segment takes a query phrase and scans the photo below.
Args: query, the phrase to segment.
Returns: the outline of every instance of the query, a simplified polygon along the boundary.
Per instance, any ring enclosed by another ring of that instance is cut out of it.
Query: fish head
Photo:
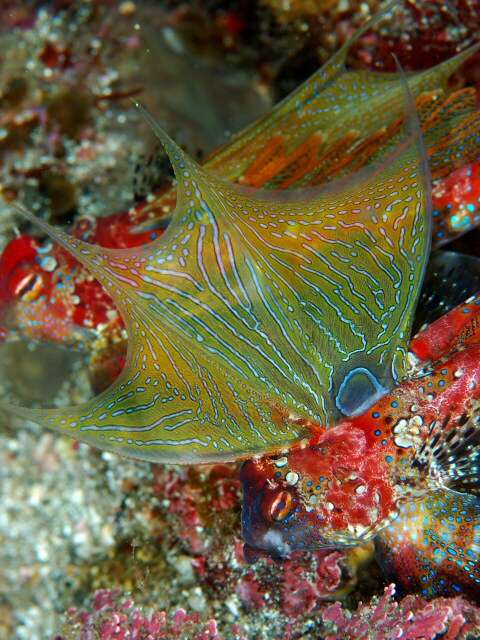
[[[391,469],[388,462],[374,447],[370,449],[363,430],[346,426],[339,426],[325,432],[315,444],[291,449],[283,455],[262,458],[244,463],[241,473],[244,498],[242,516],[243,534],[247,551],[282,558],[297,550],[355,546],[366,542],[391,521],[397,510],[397,496],[391,478]]]

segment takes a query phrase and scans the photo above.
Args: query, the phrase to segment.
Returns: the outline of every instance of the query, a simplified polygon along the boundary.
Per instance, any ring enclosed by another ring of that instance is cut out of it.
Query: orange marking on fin
[[[326,148],[324,152],[318,157],[317,164],[319,170],[310,182],[311,185],[315,185],[324,181],[325,177],[331,166],[330,162],[338,162],[342,156],[338,155],[345,153],[354,142],[360,137],[360,132],[353,130],[351,130],[338,140],[332,145]],[[327,165],[329,169],[325,171],[321,169]]]
[[[348,153],[336,160],[323,175],[324,178],[329,177],[340,170],[358,160],[363,164],[362,159],[368,160],[377,150],[381,146],[400,130],[403,120],[399,118],[388,126],[383,128],[361,142]]]
[[[282,169],[293,165],[294,169],[290,176],[284,179],[279,186],[282,189],[286,189],[315,169],[317,165],[319,150],[324,138],[321,133],[316,132],[299,146],[288,158],[288,163]]]
[[[261,187],[279,172],[278,163],[283,167],[282,162],[285,158],[284,140],[282,136],[278,135],[271,138],[268,142],[265,147],[260,153],[244,174],[242,182],[253,187]]]
[[[242,182],[254,187],[262,187],[278,176],[287,169],[292,168],[291,173],[280,182],[279,188],[286,189],[315,168],[318,161],[318,152],[324,138],[321,133],[315,132],[292,151],[288,153],[285,150],[285,144],[282,136],[274,136],[244,174]]]
[[[471,88],[467,88],[455,92],[447,96],[445,100],[441,102],[427,119],[423,125],[424,130],[436,125],[437,122],[443,120],[450,110],[453,113],[461,108],[463,109],[475,107],[475,89]]]

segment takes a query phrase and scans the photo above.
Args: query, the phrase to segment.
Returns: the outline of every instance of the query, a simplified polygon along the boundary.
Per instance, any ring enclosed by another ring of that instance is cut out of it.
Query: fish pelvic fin
[[[480,580],[480,502],[477,497],[445,489],[440,489],[428,494],[420,500],[405,502],[400,508],[399,517],[377,536],[375,543],[377,558],[389,579],[394,579],[399,587],[406,592],[416,591],[425,597],[464,595],[478,596]]]

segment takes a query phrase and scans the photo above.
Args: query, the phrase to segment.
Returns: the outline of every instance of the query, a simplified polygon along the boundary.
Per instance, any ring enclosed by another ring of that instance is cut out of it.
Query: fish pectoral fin
[[[418,591],[425,597],[447,596],[463,594],[468,595],[478,593],[480,581],[480,503],[477,497],[440,488],[419,500],[406,502],[401,506],[399,516],[377,536],[375,541],[377,557],[389,579],[394,579],[405,592]]]
[[[427,465],[429,475],[433,484],[441,488],[445,487],[451,490],[480,497],[480,429],[475,418],[470,418],[463,426],[447,430],[438,428],[433,431],[431,436],[422,447],[417,457],[419,463]]]

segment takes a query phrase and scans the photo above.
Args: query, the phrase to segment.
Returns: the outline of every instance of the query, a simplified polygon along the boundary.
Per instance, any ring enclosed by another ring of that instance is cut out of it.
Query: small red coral
[[[296,616],[307,613],[318,607],[325,598],[330,597],[340,587],[342,579],[342,570],[339,563],[346,558],[340,551],[320,550],[312,554],[309,563],[305,564],[304,554],[300,553],[293,554],[291,559],[286,561],[283,566],[282,605],[283,612],[289,616]],[[316,564],[316,572],[312,575],[310,564]]]
[[[253,572],[251,572],[243,579],[239,581],[236,590],[238,595],[245,606],[250,609],[259,609],[265,605],[265,592],[258,581],[255,577]]]
[[[135,607],[132,600],[121,595],[120,590],[101,590],[94,594],[89,610],[79,611],[75,609],[69,609],[65,626],[69,637],[73,632],[78,640],[88,640],[93,637],[102,640],[155,640],[188,638],[192,640],[222,640],[223,636],[219,634],[216,621],[212,619],[202,620],[198,613],[189,614],[181,608],[172,613],[157,611],[150,615],[146,615],[140,608]],[[228,637],[237,640],[244,640],[238,627]],[[64,636],[57,636],[55,640],[64,640]]]
[[[330,606],[323,612],[323,620],[334,625],[335,633],[327,636],[325,640],[364,640],[370,639],[379,640],[391,640],[396,637],[405,640],[433,640],[442,634],[442,638],[449,640],[465,640],[473,630],[478,633],[480,622],[480,610],[461,598],[438,598],[428,603],[419,596],[408,596],[399,602],[394,600],[395,586],[391,585],[386,588],[383,596],[369,604],[360,604],[356,612],[349,614],[338,601]]]

